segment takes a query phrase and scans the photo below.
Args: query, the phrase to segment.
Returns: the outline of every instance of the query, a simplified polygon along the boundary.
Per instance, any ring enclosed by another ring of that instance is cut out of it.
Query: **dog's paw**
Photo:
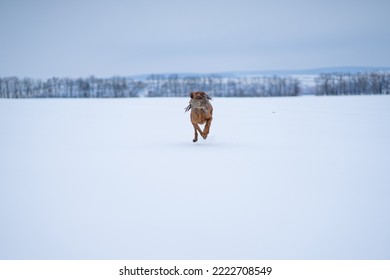
[[[193,139],[193,142],[197,142],[199,140],[197,139]]]

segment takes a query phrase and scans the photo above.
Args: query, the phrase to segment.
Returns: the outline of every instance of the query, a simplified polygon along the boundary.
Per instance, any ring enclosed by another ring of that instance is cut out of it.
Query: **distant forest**
[[[205,76],[187,77],[181,78],[177,75],[151,75],[142,81],[124,77],[115,77],[102,79],[94,77],[73,79],[52,78],[45,81],[27,78],[21,79],[14,77],[0,78],[0,97],[5,98],[49,98],[53,97],[62,98],[106,98],[141,97],[188,97],[191,91],[201,91],[210,92],[212,96],[221,97],[274,96],[296,96],[300,94],[300,83],[298,79],[287,77],[261,77],[239,78],[226,78],[215,76]]]
[[[358,73],[354,74],[346,73],[342,73],[320,74],[318,78],[316,78],[316,86],[315,91],[316,95],[351,95],[374,94],[390,94],[390,72],[368,72],[366,73]]]
[[[68,78],[52,78],[45,80],[26,78],[8,77],[0,78],[0,98],[117,98],[140,97],[187,97],[191,91],[205,91],[216,97],[260,97],[297,96],[302,94],[302,85],[298,78],[287,76],[236,77],[223,77],[215,75],[184,77],[174,74],[166,76],[153,74],[142,80],[137,80],[125,77],[99,78],[93,77],[72,79]],[[348,95],[371,94],[390,94],[390,72],[372,72],[355,74],[343,73],[321,74],[315,79],[315,87],[310,91],[317,95]]]

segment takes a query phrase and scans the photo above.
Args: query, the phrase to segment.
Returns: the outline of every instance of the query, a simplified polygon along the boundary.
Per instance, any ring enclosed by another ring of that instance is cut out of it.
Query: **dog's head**
[[[190,98],[193,99],[206,99],[211,100],[211,97],[206,94],[205,92],[198,91],[196,92],[191,92],[190,94]]]

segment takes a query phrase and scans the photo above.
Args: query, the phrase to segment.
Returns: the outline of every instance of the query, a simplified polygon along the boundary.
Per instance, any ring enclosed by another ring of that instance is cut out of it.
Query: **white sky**
[[[25,76],[40,78],[55,76],[64,77],[129,75],[174,72],[217,72],[255,70],[300,69],[336,66],[390,66],[390,0],[328,0],[324,1],[310,0],[275,0],[271,1],[255,0],[213,0],[181,1],[177,0],[151,1],[111,0],[107,1],[91,0],[0,0],[0,76]]]

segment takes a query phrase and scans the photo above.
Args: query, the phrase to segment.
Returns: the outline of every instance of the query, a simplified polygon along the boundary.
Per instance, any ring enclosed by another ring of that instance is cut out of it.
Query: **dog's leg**
[[[194,123],[193,122],[194,132],[195,130],[195,135],[193,141],[193,142],[197,142],[198,138],[198,131],[202,136],[203,134],[203,133],[198,124]]]
[[[193,142],[197,142],[198,140],[198,133],[195,127],[194,130],[195,132]]]
[[[212,117],[209,117],[211,118],[207,120],[205,126],[204,131],[203,129],[203,133],[201,133],[202,137],[205,139],[206,139],[209,133],[212,120]]]

